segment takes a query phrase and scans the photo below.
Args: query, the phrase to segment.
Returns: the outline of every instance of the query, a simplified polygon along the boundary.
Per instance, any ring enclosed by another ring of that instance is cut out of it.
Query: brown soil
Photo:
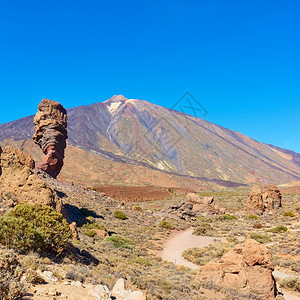
[[[97,191],[115,199],[120,201],[133,202],[137,202],[150,201],[161,200],[169,198],[173,195],[168,188],[164,187],[152,186],[119,186],[110,185],[106,186],[96,187]],[[190,192],[189,190],[185,190],[173,188],[172,192],[177,194]]]
[[[289,187],[284,187],[280,188],[280,191],[284,194],[300,194],[300,186],[291,186]]]

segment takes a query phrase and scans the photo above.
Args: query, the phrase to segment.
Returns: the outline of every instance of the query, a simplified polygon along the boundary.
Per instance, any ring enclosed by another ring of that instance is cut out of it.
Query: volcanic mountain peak
[[[251,182],[265,182],[282,183],[300,179],[299,167],[300,155],[292,151],[264,144],[254,140],[238,132],[230,130],[198,118],[142,100],[126,98],[122,95],[116,95],[106,101],[68,109],[68,126],[69,144],[78,148],[114,161],[148,167],[183,176],[224,180],[246,183]],[[33,116],[0,125],[0,142],[6,139],[18,141],[31,139],[33,126]]]
[[[129,99],[122,95],[114,95],[113,97],[103,102],[103,103],[108,109],[111,114],[114,115],[125,105],[130,103],[132,104],[135,102],[141,101],[143,100],[135,99]]]

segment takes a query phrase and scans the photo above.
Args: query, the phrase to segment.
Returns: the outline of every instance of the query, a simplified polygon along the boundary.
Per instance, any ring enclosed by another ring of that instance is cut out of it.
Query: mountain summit
[[[192,116],[142,100],[128,99],[121,95],[116,95],[106,101],[85,106],[81,106],[68,109],[68,126],[69,144],[101,157],[114,161],[130,164],[141,165],[148,168],[189,177],[223,180],[245,183],[254,182],[269,182],[280,183],[300,179],[300,172],[298,163],[300,155],[292,151],[279,148],[256,141],[240,133]],[[32,116],[0,125],[0,141],[7,139],[12,139],[17,141],[30,139],[33,131]]]

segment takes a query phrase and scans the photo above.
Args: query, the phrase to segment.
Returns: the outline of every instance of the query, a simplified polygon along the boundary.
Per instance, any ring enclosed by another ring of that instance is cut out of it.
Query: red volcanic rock
[[[277,186],[271,184],[266,186],[262,186],[254,185],[249,195],[249,197],[245,204],[245,208],[247,211],[251,211],[260,214],[264,212],[264,211],[271,210],[278,207],[281,207],[281,201],[282,197],[280,192]]]
[[[197,275],[196,280],[201,281],[210,282],[217,286],[233,288],[244,294],[254,293],[264,300],[274,299],[277,293],[276,283],[272,275],[274,269],[271,255],[268,249],[254,240],[248,238],[242,245],[240,244],[236,245],[234,249],[224,255],[220,260],[208,263],[204,267],[200,267]]]
[[[40,146],[45,155],[45,156],[42,162],[36,165],[36,168],[41,169],[48,173],[52,177],[56,178],[62,169],[67,136],[67,113],[64,107],[59,103],[51,100],[43,99],[39,105],[38,110],[33,121],[35,126],[33,138],[34,142]]]

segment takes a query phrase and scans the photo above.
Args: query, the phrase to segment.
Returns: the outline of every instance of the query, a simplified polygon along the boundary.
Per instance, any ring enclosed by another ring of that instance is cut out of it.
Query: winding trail
[[[199,266],[187,260],[182,257],[182,252],[188,248],[197,247],[201,248],[209,245],[210,244],[214,243],[219,240],[223,240],[226,238],[218,238],[214,237],[200,236],[192,235],[193,231],[193,228],[188,229],[188,230],[180,232],[174,232],[163,246],[163,250],[161,254],[162,259],[173,263],[178,265],[182,265],[189,268],[198,270]]]

